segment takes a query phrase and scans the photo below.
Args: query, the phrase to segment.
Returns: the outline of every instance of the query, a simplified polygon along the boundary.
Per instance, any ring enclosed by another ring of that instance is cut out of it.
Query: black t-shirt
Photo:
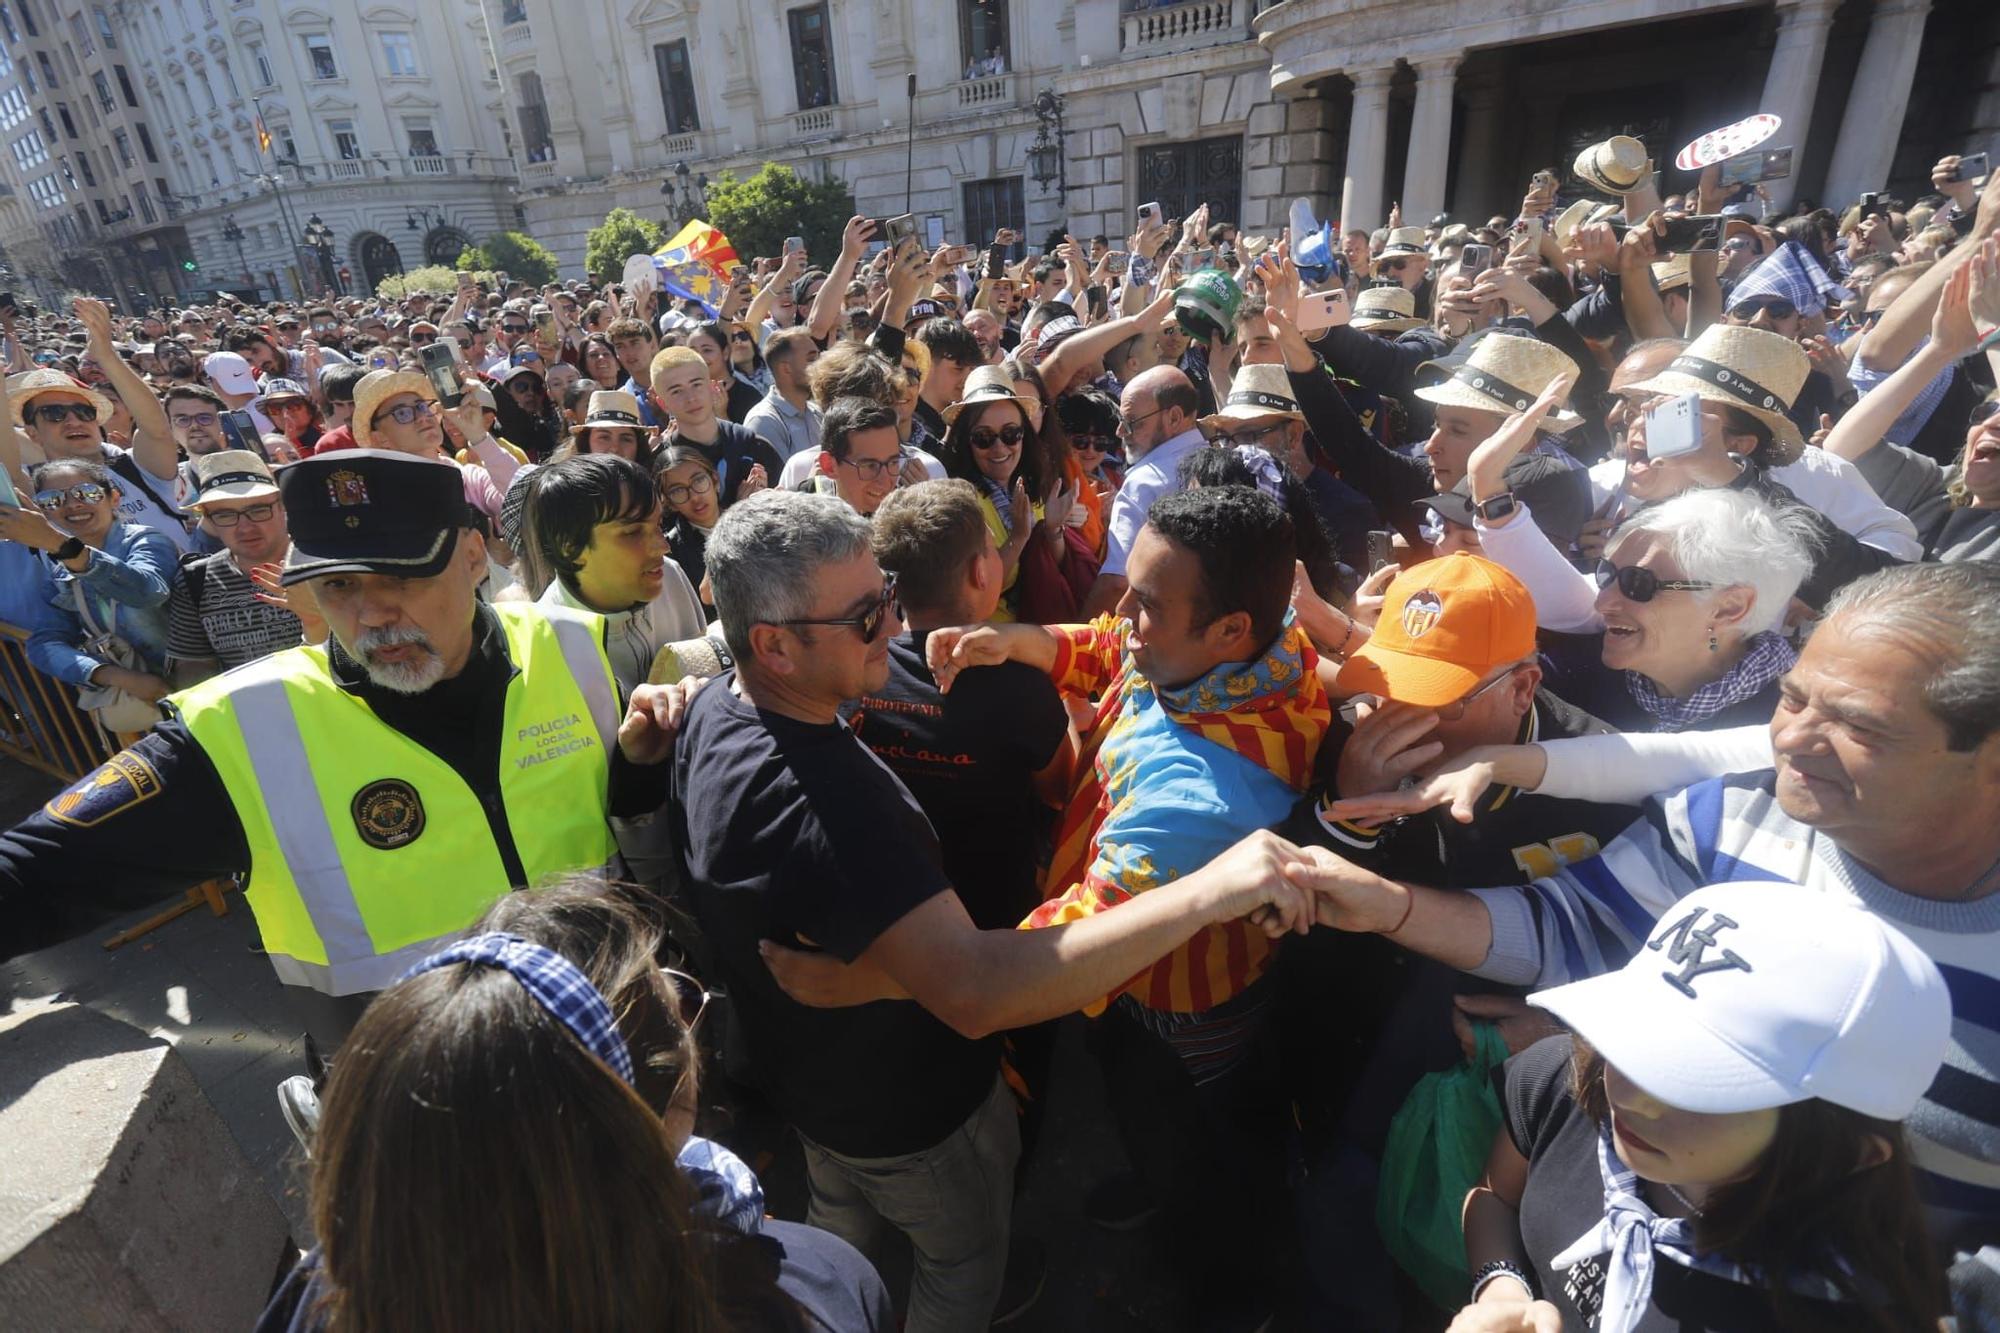
[[[767,484],[772,487],[777,486],[784,462],[769,443],[745,427],[727,420],[717,420],[718,434],[712,443],[699,443],[674,432],[667,437],[667,445],[685,445],[698,451],[716,468],[720,484],[719,504],[726,508],[735,501],[737,491],[754,465],[760,464],[764,467]]]
[[[1595,1311],[1602,1301],[1606,1256],[1585,1260],[1565,1272],[1554,1271],[1549,1262],[1593,1228],[1603,1218],[1604,1186],[1597,1151],[1599,1126],[1578,1110],[1571,1091],[1571,1038],[1562,1036],[1544,1039],[1505,1065],[1505,1131],[1531,1166],[1519,1209],[1520,1234],[1542,1297],[1561,1310],[1566,1333],[1582,1333],[1595,1327]],[[1763,1289],[1691,1268],[1663,1254],[1656,1254],[1651,1304],[1633,1333],[1765,1333],[1775,1325],[1771,1299]],[[1859,1307],[1800,1296],[1801,1326],[1829,1331],[1875,1328]]]
[[[934,1146],[968,1118],[990,1092],[997,1069],[997,1040],[968,1041],[912,1001],[889,1001],[838,1009],[813,1009],[791,1000],[777,986],[757,950],[763,938],[798,949],[805,939],[850,962],[911,910],[949,888],[935,834],[908,791],[843,724],[812,725],[758,709],[734,693],[735,673],[727,672],[698,695],[678,736],[673,763],[673,788],[692,906],[747,1050],[750,1076],[764,1086],[782,1114],[813,1142],[842,1154],[864,1157],[900,1156]]]
[[[949,694],[941,694],[923,656],[928,631],[912,631],[890,643],[888,681],[854,706],[848,716],[854,732],[910,790],[937,833],[946,874],[981,929],[1012,929],[1038,904],[1035,883],[1038,846],[1051,813],[1035,794],[1031,777],[1051,762],[1067,734],[1067,713],[1047,673],[1016,662],[961,673]]]

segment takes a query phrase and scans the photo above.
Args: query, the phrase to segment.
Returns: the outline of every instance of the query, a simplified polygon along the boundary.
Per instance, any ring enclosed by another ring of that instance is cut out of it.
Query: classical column
[[[1418,78],[1401,198],[1403,218],[1412,225],[1423,225],[1443,210],[1450,154],[1455,75],[1463,57],[1455,54],[1421,59],[1413,62]]]
[[[1881,189],[1888,178],[1902,126],[1931,0],[1878,0],[1858,69],[1848,91],[1846,106],[1824,193],[1828,206],[1838,208],[1852,202],[1863,192]]]
[[[1460,88],[1466,103],[1465,127],[1459,159],[1460,167],[1457,187],[1451,202],[1456,219],[1476,226],[1497,211],[1511,216],[1519,201],[1506,199],[1499,172],[1500,141],[1504,96],[1503,75],[1491,70],[1485,76],[1463,81]]]
[[[1779,5],[1779,26],[1758,110],[1779,116],[1784,123],[1771,147],[1788,144],[1794,147],[1794,175],[1766,184],[1773,209],[1788,209],[1796,188],[1796,172],[1804,163],[1812,113],[1828,35],[1839,0],[1793,0]]]
[[[1354,87],[1341,206],[1341,230],[1372,229],[1384,223],[1386,212],[1382,196],[1386,165],[1388,92],[1393,70],[1390,65],[1351,72]]]

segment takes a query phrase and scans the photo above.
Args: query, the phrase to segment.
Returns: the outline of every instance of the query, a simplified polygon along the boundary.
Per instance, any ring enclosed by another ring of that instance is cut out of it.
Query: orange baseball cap
[[[1370,640],[1351,656],[1338,675],[1337,687],[1347,694],[1367,693],[1422,707],[1439,707],[1465,696],[1496,667],[1529,658],[1537,650],[1535,602],[1525,586],[1507,569],[1478,555],[1460,552],[1403,570],[1389,585],[1380,616]]]

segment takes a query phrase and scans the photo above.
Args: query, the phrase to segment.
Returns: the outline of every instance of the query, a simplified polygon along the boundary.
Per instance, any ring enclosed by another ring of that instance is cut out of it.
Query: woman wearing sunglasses
[[[122,491],[107,467],[91,461],[59,460],[33,468],[28,508],[0,507],[0,539],[18,542],[42,553],[43,599],[58,611],[62,626],[46,628],[30,637],[27,654],[38,669],[80,690],[84,708],[103,709],[102,717],[113,732],[138,731],[143,709],[120,707],[120,693],[154,704],[171,690],[166,674],[169,591],[178,556],[172,541],[158,530],[116,519]]]
[[[761,1185],[739,1157],[693,1133],[699,1090],[698,1033],[711,998],[695,978],[657,963],[663,942],[651,908],[593,881],[568,881],[502,899],[464,941],[427,960],[374,1003],[336,1057],[311,1147],[313,1216],[320,1244],[288,1277],[259,1324],[260,1333],[410,1329],[885,1330],[893,1326],[886,1291],[863,1257],[826,1232],[764,1218]],[[463,1207],[467,1181],[478,1183],[480,1207]]]
[[[987,524],[1003,562],[1003,598],[994,620],[1024,619],[1048,624],[1074,617],[1096,574],[1096,564],[1079,539],[1072,540],[1067,519],[1078,494],[1051,464],[1034,423],[1041,413],[1040,400],[1020,395],[1004,366],[977,368],[967,380],[963,398],[945,409],[947,429],[939,454],[949,476],[972,482],[980,497]]]

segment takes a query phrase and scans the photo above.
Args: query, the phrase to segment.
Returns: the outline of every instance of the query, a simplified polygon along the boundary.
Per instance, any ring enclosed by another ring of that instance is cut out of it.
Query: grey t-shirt
[[[1935,460],[1904,446],[1884,440],[1854,463],[1882,502],[1910,518],[1926,551],[1930,551],[1952,508],[1945,487],[1945,471]]]

